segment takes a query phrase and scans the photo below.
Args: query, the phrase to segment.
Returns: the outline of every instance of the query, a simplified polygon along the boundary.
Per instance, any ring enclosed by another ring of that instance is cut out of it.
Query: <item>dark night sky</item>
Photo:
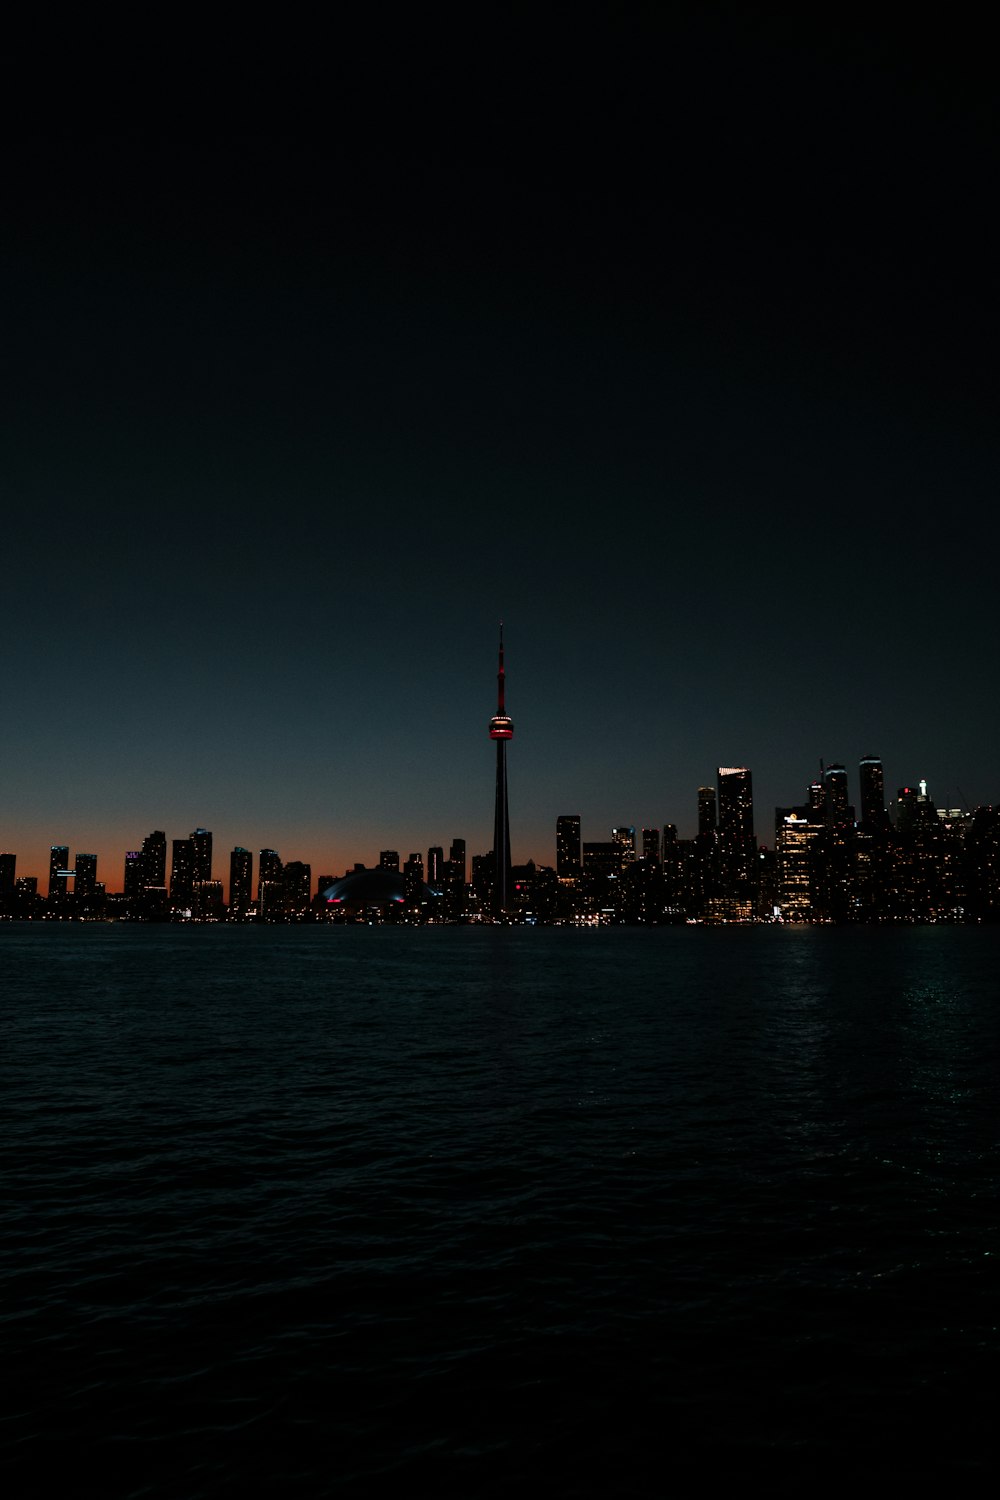
[[[925,775],[939,804],[997,799],[995,269],[996,128],[981,36],[881,36],[640,9],[580,39],[501,33],[457,69],[424,38],[418,68],[400,37],[391,63],[304,73],[299,108],[265,110],[256,74],[235,107],[210,123],[176,117],[144,130],[87,120],[40,135],[32,120],[8,139],[2,222],[5,655],[0,846],[19,852],[18,873],[42,873],[51,842],[97,851],[109,889],[119,889],[122,852],[156,826],[174,837],[211,826],[218,850],[269,845],[325,871],[465,836],[473,853],[490,846],[496,625],[504,617],[515,739],[509,755],[513,857],[552,861],[555,816],[580,811],[589,839],[618,822],[694,824],[695,790],[723,763],[753,768],[758,836],[770,843],[774,803],[799,802],[822,757],[848,764],[881,753],[890,788]]]

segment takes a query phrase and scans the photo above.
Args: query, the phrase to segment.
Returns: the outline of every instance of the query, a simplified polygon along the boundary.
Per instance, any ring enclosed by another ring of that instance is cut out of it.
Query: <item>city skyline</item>
[[[54,871],[71,874],[81,859],[96,860],[101,884],[111,893],[127,892],[129,862],[142,860],[148,839],[159,831],[166,839],[161,853],[154,855],[164,878],[153,878],[152,884],[166,884],[171,865],[171,848],[178,842],[206,838],[213,878],[222,882],[227,902],[230,898],[229,862],[232,854],[249,855],[255,892],[259,877],[258,862],[262,854],[311,868],[314,882],[324,873],[339,877],[360,865],[374,869],[387,848],[425,856],[448,847],[456,838],[469,848],[469,855],[489,855],[495,846],[488,836],[480,844],[460,830],[433,831],[422,840],[370,836],[365,845],[346,847],[343,841],[303,842],[298,847],[275,848],[274,842],[230,840],[229,831],[197,827],[187,836],[167,829],[133,836],[134,849],[111,846],[107,834],[91,839],[86,849],[71,843],[49,844],[38,854],[27,855],[0,836],[0,853],[17,857],[17,878],[37,878],[39,891],[51,891]],[[513,845],[512,864],[558,868],[561,824],[575,823],[577,844],[593,841],[596,837],[614,839],[622,828],[646,834],[672,825],[680,839],[688,842],[711,827],[730,828],[766,849],[774,850],[777,824],[783,814],[807,804],[822,782],[816,777],[806,778],[779,802],[764,804],[752,792],[753,768],[716,767],[711,784],[691,788],[687,818],[636,819],[629,823],[600,821],[585,812],[552,814],[541,848]],[[997,798],[974,803],[936,791],[926,777],[893,783],[880,757],[868,754],[859,758],[852,770],[833,760],[825,768],[823,784],[835,787],[842,813],[855,821],[872,821],[875,798],[880,796],[886,819],[893,821],[899,792],[927,795],[939,808],[969,815],[977,807],[994,807]],[[724,778],[737,787],[747,782],[742,798],[738,791],[724,792]],[[204,871],[195,871],[192,878],[202,878]],[[489,777],[483,775],[484,794]]]

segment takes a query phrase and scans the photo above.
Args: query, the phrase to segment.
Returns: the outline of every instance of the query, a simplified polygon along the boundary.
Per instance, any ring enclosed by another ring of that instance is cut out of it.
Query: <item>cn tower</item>
[[[513,724],[505,709],[505,681],[503,631],[501,622],[500,630],[498,668],[498,710],[489,723],[489,737],[496,742],[497,755],[494,845],[495,878],[493,892],[493,916],[502,916],[507,912],[511,879],[511,862],[506,771],[506,742],[513,738]]]

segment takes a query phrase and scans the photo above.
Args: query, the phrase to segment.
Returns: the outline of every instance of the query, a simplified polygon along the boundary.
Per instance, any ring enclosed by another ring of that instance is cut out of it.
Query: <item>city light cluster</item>
[[[556,818],[555,865],[512,864],[505,898],[499,902],[494,851],[467,857],[464,839],[412,854],[402,864],[397,850],[384,849],[374,870],[358,864],[340,875],[322,873],[314,883],[310,865],[264,848],[254,854],[240,845],[230,852],[228,892],[214,871],[212,832],[203,828],[171,841],[158,829],[125,854],[120,891],[110,891],[97,878],[97,856],[52,845],[46,891],[33,877],[17,878],[15,853],[0,853],[0,915],[7,919],[245,922],[368,921],[418,923],[521,922],[531,924],[820,922],[824,923],[981,922],[1000,918],[1000,807],[937,809],[924,781],[901,788],[887,807],[881,760],[869,755],[859,765],[859,808],[850,803],[846,768],[832,764],[809,786],[802,804],[775,808],[773,843],[759,843],[755,830],[751,771],[743,767],[720,768],[714,785],[697,788],[697,834],[679,839],[676,826],[615,826],[608,840],[585,841],[577,813]]]

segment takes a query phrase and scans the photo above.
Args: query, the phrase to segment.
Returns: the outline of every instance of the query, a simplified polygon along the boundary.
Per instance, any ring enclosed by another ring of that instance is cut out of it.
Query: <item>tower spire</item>
[[[493,911],[495,917],[502,917],[508,911],[511,881],[511,863],[506,772],[506,742],[513,737],[513,724],[505,709],[505,678],[503,626],[501,621],[500,626],[497,675],[498,693],[497,712],[489,722],[489,737],[496,741],[497,753],[496,790],[493,851],[494,859]]]

